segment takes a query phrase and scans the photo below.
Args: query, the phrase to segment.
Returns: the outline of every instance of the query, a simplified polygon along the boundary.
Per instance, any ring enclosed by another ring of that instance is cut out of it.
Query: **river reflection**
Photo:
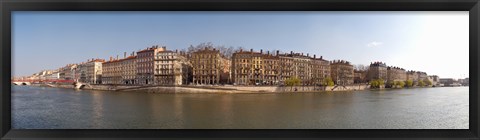
[[[468,87],[417,88],[413,89],[392,90],[339,92],[264,94],[230,94],[152,93],[118,92],[50,88],[23,86],[13,86],[12,103],[12,124],[14,129],[293,129],[297,128],[304,129],[468,129]]]

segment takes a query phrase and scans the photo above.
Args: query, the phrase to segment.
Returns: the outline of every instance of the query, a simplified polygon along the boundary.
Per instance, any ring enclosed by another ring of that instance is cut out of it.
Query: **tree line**
[[[222,57],[229,59],[231,59],[234,53],[240,51],[240,50],[247,51],[244,47],[240,46],[235,47],[231,46],[220,45],[216,45],[211,42],[206,42],[196,45],[191,45],[186,49],[179,50],[182,52],[185,52],[185,55],[190,56],[191,56],[191,54],[197,51],[203,50],[206,48],[210,50],[216,49],[217,51],[218,49]],[[272,54],[276,53],[276,51],[279,51],[279,53],[283,53],[283,52],[279,50],[272,49],[270,50],[265,50],[264,54],[265,53],[268,51]]]
[[[371,88],[379,88],[382,86],[393,88],[395,87],[398,88],[409,87],[413,87],[414,85],[422,87],[427,86],[431,86],[433,85],[432,81],[431,81],[427,79],[420,80],[416,83],[415,84],[413,80],[399,81],[389,81],[385,84],[383,79],[374,79],[376,80],[371,80],[370,83]]]
[[[194,52],[202,50],[206,48],[210,50],[217,49],[215,50],[219,50],[221,56],[231,60],[233,53],[240,50],[245,48],[241,47],[235,47],[231,46],[227,47],[224,45],[214,45],[213,43],[209,42],[205,42],[194,46],[195,45],[190,45],[187,49],[183,49],[181,50],[183,53],[184,51],[187,56],[191,56]]]

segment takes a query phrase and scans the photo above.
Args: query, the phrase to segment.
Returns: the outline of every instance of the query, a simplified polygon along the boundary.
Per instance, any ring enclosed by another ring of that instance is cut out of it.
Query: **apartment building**
[[[330,63],[331,71],[331,75],[332,79],[336,85],[346,85],[353,84],[354,82],[354,72],[353,65],[350,64],[350,62],[343,60],[335,60]]]
[[[196,84],[202,84],[213,85],[225,83],[228,81],[221,81],[221,76],[225,69],[225,65],[221,63],[227,58],[223,58],[220,54],[219,50],[209,48],[205,48],[192,53],[192,56],[190,61],[192,65],[193,75],[193,83]]]
[[[156,55],[155,60],[155,69],[154,73],[155,77],[155,84],[158,85],[185,85],[190,83],[189,77],[191,72],[191,65],[186,57],[183,56],[178,53],[178,51],[173,52],[173,51],[168,50],[164,49],[163,51],[159,51]]]

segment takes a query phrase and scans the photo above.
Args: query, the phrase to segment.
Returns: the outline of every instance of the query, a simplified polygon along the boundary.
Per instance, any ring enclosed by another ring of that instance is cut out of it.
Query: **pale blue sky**
[[[343,59],[356,64],[368,65],[373,61],[383,61],[390,65],[402,67],[408,70],[417,70],[444,77],[459,78],[468,77],[469,52],[468,47],[468,11],[444,12],[323,12],[259,12],[253,11],[223,12],[63,12],[17,11],[13,13],[12,19],[13,55],[12,71],[14,76],[30,75],[43,69],[55,69],[70,63],[78,63],[91,58],[101,58],[106,59],[110,56],[123,56],[123,52],[129,53],[154,45],[166,45],[170,50],[181,49],[204,42],[210,42],[220,45],[268,50],[278,49],[284,52],[294,51],[320,55],[328,60]]]

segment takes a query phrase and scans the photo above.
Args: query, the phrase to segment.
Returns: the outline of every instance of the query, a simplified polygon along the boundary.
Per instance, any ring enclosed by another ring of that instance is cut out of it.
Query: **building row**
[[[56,81],[60,80],[68,82],[80,82],[100,84],[101,83],[102,69],[102,65],[103,59],[89,59],[88,61],[80,63],[81,64],[69,64],[65,66],[55,70],[44,70],[38,73],[36,73],[30,76],[22,78],[22,79],[26,80],[45,81]]]
[[[416,71],[411,70],[407,71],[405,69],[397,67],[392,66],[388,66],[383,62],[372,62],[369,67],[368,71],[363,72],[367,73],[364,80],[362,80],[367,82],[371,80],[376,80],[381,79],[385,81],[383,82],[390,83],[391,83],[399,81],[405,81],[410,80],[415,84],[416,84],[421,80],[430,80],[434,86],[435,85],[439,82],[439,77],[435,75],[428,76],[426,72]]]
[[[329,61],[315,55],[311,56],[307,53],[306,55],[302,53],[295,53],[292,51],[289,53],[280,54],[278,50],[276,53],[270,53],[268,50],[265,54],[262,49],[258,52],[252,50],[246,51],[241,50],[233,54],[232,61],[232,72],[234,84],[241,85],[285,85],[287,80],[291,78],[298,78],[300,81],[300,85],[322,85],[327,78],[331,78],[335,84],[343,85],[352,84],[354,83],[354,71],[353,66],[348,61],[340,60]]]
[[[166,49],[166,47],[152,46],[152,47],[141,50],[136,53],[133,53],[127,57],[125,52],[123,59],[114,58],[110,57],[109,61],[102,63],[103,67],[102,84],[122,84],[157,85],[181,85],[190,83],[189,77],[191,77],[191,65],[186,57],[179,55],[178,51],[174,52]]]
[[[231,84],[238,85],[285,85],[288,79],[296,78],[300,80],[300,85],[323,85],[328,77],[337,85],[347,85],[357,83],[366,83],[372,80],[382,79],[386,82],[390,82],[411,80],[417,82],[424,79],[428,79],[434,82],[440,81],[438,76],[427,76],[426,72],[412,71],[407,71],[403,68],[388,66],[382,62],[372,62],[367,70],[360,70],[354,69],[353,65],[349,62],[344,60],[326,60],[321,56],[312,55],[292,52],[288,53],[273,52],[260,50],[255,52],[252,48],[248,51],[241,49],[233,53],[232,58],[227,58],[221,54],[219,50],[207,47],[197,50],[190,54],[176,50],[175,51],[169,50],[164,46],[157,45],[134,52],[127,56],[125,51],[123,58],[115,57],[111,57],[107,60],[99,59],[90,59],[79,64],[69,64],[54,71],[49,71],[48,76],[42,76],[58,79],[94,84],[110,84],[141,85],[184,85],[188,84],[205,85]]]

